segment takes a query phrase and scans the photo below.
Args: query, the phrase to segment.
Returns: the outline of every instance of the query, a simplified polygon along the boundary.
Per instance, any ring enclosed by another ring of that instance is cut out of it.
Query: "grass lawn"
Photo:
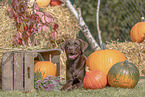
[[[19,91],[18,91],[2,92],[4,91],[0,90],[0,97],[145,97],[145,77],[141,77],[141,78],[139,82],[136,86],[135,88],[131,89],[116,88],[110,87],[106,87],[102,89],[90,90],[80,89],[74,90],[70,92],[60,91],[38,91],[27,93],[26,94]]]

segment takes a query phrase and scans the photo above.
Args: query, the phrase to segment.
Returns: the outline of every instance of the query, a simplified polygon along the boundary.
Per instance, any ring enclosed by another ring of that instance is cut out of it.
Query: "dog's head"
[[[80,55],[83,53],[84,53],[85,49],[86,50],[88,46],[87,42],[84,41],[80,39],[69,39],[64,42],[62,43],[61,44],[60,46],[62,50],[65,50],[67,58],[70,60],[74,60],[75,59]]]

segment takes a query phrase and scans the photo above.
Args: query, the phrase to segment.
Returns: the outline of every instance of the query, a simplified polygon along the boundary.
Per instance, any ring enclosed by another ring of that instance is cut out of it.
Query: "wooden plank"
[[[35,54],[31,53],[26,52],[25,55],[25,59],[24,57],[25,61],[25,91],[33,91],[34,89],[34,55]]]
[[[49,61],[49,52],[42,52],[40,53],[43,58],[45,61]],[[41,61],[41,60],[40,59],[40,61]]]
[[[14,55],[14,90],[18,90],[23,91],[23,53],[19,52],[15,52]]]
[[[51,55],[51,62],[55,64],[56,64],[57,72],[57,76],[60,76],[60,55]]]
[[[13,89],[13,52],[7,52],[3,54],[2,63],[2,90],[7,91],[12,91]]]

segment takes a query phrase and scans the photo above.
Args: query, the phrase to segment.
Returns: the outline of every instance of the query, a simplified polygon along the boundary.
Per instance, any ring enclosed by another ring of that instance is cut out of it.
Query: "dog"
[[[61,49],[65,51],[67,59],[66,62],[66,84],[61,88],[61,92],[62,90],[66,91],[70,91],[78,88],[82,88],[83,86],[83,81],[85,74],[85,65],[87,58],[84,54],[84,52],[87,48],[88,47],[88,43],[80,39],[69,39],[64,42],[60,44]]]

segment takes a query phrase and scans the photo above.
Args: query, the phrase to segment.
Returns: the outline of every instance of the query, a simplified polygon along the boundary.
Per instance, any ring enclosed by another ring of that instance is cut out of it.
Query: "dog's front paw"
[[[67,91],[67,92],[71,91],[75,89],[77,89],[77,85],[74,85],[69,87],[63,86],[61,89],[61,91]]]
[[[59,90],[63,91],[67,90],[64,88],[64,86]]]

